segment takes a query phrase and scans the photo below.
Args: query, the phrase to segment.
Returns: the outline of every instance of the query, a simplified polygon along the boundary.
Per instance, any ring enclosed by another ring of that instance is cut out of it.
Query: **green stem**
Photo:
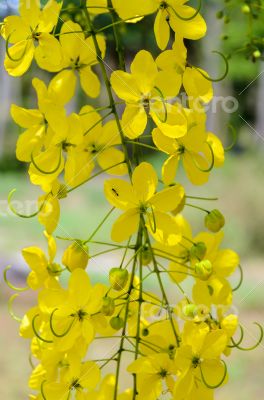
[[[84,243],[85,244],[89,242],[96,234],[108,218],[111,214],[114,211],[115,207],[112,207],[111,209],[106,215],[96,228],[90,236]]]
[[[94,31],[89,12],[86,8],[86,0],[82,0],[82,4],[84,8],[84,13],[87,21],[88,29],[90,29],[97,56],[97,59],[101,69],[103,79],[107,92],[109,98],[109,102],[112,112],[114,115],[120,136],[124,154],[127,165],[130,179],[132,175],[132,170],[131,166],[129,162],[129,157],[127,148],[125,143],[125,139],[117,111],[112,91],[110,81],[108,77],[106,69],[105,64],[102,58],[102,54],[98,43],[95,31]]]

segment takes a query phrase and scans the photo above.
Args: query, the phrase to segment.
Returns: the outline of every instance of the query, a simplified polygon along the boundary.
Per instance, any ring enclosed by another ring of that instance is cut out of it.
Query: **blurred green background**
[[[231,121],[238,133],[238,141],[232,152],[227,153],[225,167],[213,172],[208,184],[203,187],[192,187],[180,171],[179,180],[185,184],[187,195],[219,197],[219,202],[206,204],[208,208],[218,207],[225,215],[227,223],[225,229],[225,246],[233,248],[240,253],[245,275],[244,283],[235,297],[234,301],[246,333],[248,344],[255,343],[257,333],[252,325],[254,321],[264,322],[264,276],[263,269],[264,245],[263,241],[264,231],[264,169],[263,165],[264,153],[264,62],[255,60],[252,53],[257,50],[248,45],[248,17],[239,11],[243,2],[232,2],[210,1],[203,9],[203,14],[208,22],[208,37],[198,42],[188,43],[189,59],[193,64],[203,67],[213,76],[221,75],[223,67],[222,60],[210,52],[217,49],[231,55],[229,75],[225,81],[215,84],[215,95],[225,99],[230,96],[236,100],[238,108],[234,113],[225,112],[220,101],[216,109],[208,111],[208,129],[214,132],[227,144],[232,140],[226,126]],[[24,285],[27,269],[19,252],[24,246],[39,245],[45,250],[46,244],[42,235],[42,230],[36,219],[26,220],[15,217],[8,211],[7,200],[9,191],[17,187],[16,199],[23,201],[26,209],[27,202],[34,203],[39,193],[38,189],[29,183],[25,166],[15,160],[15,145],[20,129],[10,120],[9,109],[12,102],[32,109],[36,104],[35,94],[31,86],[31,78],[36,75],[48,81],[49,76],[33,67],[29,73],[21,79],[9,78],[2,67],[6,45],[1,40],[0,99],[1,105],[0,122],[0,268],[12,264],[14,273],[9,275],[19,285]],[[11,319],[7,311],[7,301],[11,292],[2,281],[0,292],[1,323],[0,338],[0,389],[1,399],[15,400],[27,398],[27,379],[30,369],[28,361],[28,343],[18,337],[18,324]],[[73,192],[68,199],[63,200],[60,224],[56,232],[58,236],[87,237],[101,220],[109,208],[102,192],[103,178],[98,178],[88,185]],[[264,373],[264,345],[252,352],[234,351],[229,369],[231,382],[216,395],[218,400],[246,400],[262,398],[262,377]],[[156,56],[159,52],[152,35],[153,18],[149,17],[136,26],[121,25],[121,31],[126,57],[128,64],[139,48],[150,49]],[[116,255],[108,255],[91,260],[89,267],[94,280],[107,280],[107,268],[115,265]],[[17,314],[22,315],[36,300],[34,295],[25,293],[20,295],[14,306]],[[197,210],[188,208],[184,213],[193,225],[195,233],[203,228],[203,215]],[[94,103],[79,93],[75,100],[70,104],[70,110],[78,110],[84,104],[104,105],[106,101],[104,95]],[[108,51],[108,62],[114,70],[117,63],[112,34],[110,29],[107,34],[109,42]],[[253,20],[254,34],[262,39],[264,31],[263,20]],[[109,224],[98,233],[98,240],[109,240]],[[149,160],[160,169],[162,156],[148,154]],[[0,10],[3,16],[11,12],[13,1],[9,5],[9,9],[2,4]],[[102,16],[95,22],[101,26],[109,22],[108,17]],[[215,14],[225,9],[223,19],[216,19]],[[77,12],[70,17],[81,23],[81,17]],[[59,257],[67,244],[61,242],[59,248]],[[155,290],[155,283],[151,281],[152,289]],[[203,201],[196,205],[205,206]],[[69,18],[66,12],[63,18]],[[167,283],[170,292],[172,286]]]

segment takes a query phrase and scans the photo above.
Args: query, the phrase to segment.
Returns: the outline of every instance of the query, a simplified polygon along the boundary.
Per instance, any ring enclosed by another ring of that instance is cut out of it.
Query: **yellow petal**
[[[187,21],[179,19],[172,11],[170,20],[170,24],[175,33],[184,38],[188,39],[197,40],[203,37],[206,33],[206,28],[207,30],[206,23],[199,13],[195,18],[194,18]],[[195,12],[194,8],[184,5],[177,4],[176,8],[176,12],[181,16],[185,18],[189,18],[193,16]]]
[[[24,128],[29,128],[33,126],[31,125],[37,125],[42,123],[43,121],[43,116],[39,110],[35,109],[26,109],[18,106],[12,103],[10,112],[13,119],[18,125]]]
[[[119,98],[124,100],[127,102],[132,102],[132,103],[136,102],[140,99],[141,95],[138,88],[137,87],[137,83],[135,79],[131,74],[121,71],[116,71],[112,73],[111,78],[111,84],[113,88],[113,89]]]
[[[205,339],[203,347],[201,353],[201,357],[205,359],[211,359],[218,358],[222,354],[226,347],[227,343],[227,337],[226,333],[222,330],[218,329],[209,333],[208,334]]]
[[[126,181],[119,179],[111,179],[105,181],[104,188],[104,192],[107,199],[111,205],[122,210],[127,210],[133,207],[137,207],[137,200],[133,191],[131,184]]]
[[[151,53],[145,50],[142,50],[137,53],[131,65],[131,72],[133,77],[137,83],[137,85],[143,94],[149,94],[153,87],[158,71],[156,64]]]
[[[157,193],[149,200],[152,205],[158,210],[164,212],[168,212],[173,210],[177,208],[178,206],[182,201],[184,196],[185,196],[185,192],[183,186],[179,184],[178,184],[171,187],[163,189],[163,190]]]
[[[154,31],[156,39],[158,46],[161,50],[163,50],[167,47],[170,36],[170,27],[168,22],[166,21],[167,13],[165,10],[159,10],[156,16],[154,26]]]
[[[224,278],[230,276],[235,270],[238,266],[240,261],[238,254],[231,250],[227,249],[223,250],[218,250],[216,258],[213,264],[214,271],[218,274],[217,275]]]
[[[219,360],[215,360],[211,359],[213,360],[206,360],[202,362],[201,367],[203,374],[205,380],[208,385],[212,386],[216,386],[220,384],[220,383],[223,379],[225,375],[225,367],[223,363]],[[227,376],[225,380],[222,384],[225,384],[227,381]]]
[[[85,67],[80,69],[79,74],[80,72],[80,78],[81,86],[85,93],[89,96],[93,98],[99,97],[98,96],[100,92],[100,83],[99,79],[96,74],[92,71],[90,67]]]
[[[46,33],[42,33],[38,42],[38,46],[36,47],[35,54],[35,58],[37,63],[39,67],[46,70],[50,72],[55,72],[61,69],[62,55],[62,50],[61,46],[59,42],[55,37],[50,34]]]
[[[150,215],[151,221],[151,225],[148,221],[146,224],[148,230],[155,240],[167,246],[174,246],[180,242],[181,238],[181,233],[179,225],[176,222],[170,215],[156,211],[155,210],[154,215],[155,221],[153,221],[153,217],[154,216]]]
[[[201,185],[207,182],[209,178],[209,173],[207,172],[202,171],[195,165],[194,160],[196,161],[200,168],[204,169],[208,168],[208,162],[201,155],[197,153],[193,153],[185,152],[183,156],[183,164],[187,175],[190,181],[195,185]]]
[[[124,154],[122,151],[115,148],[108,148],[98,154],[98,158],[97,156],[98,163],[103,170],[107,168],[106,173],[114,175],[123,175],[127,174],[127,166],[125,162],[124,163],[114,167],[110,169],[107,169],[113,165],[117,164],[124,161]]]
[[[167,159],[164,163],[162,167],[162,175],[164,184],[169,185],[174,182],[176,175],[180,158],[180,156],[178,155],[173,155]]]
[[[41,270],[45,270],[47,267],[48,263],[46,257],[44,253],[40,248],[36,247],[30,247],[22,249],[22,253],[23,257],[30,268],[34,271],[40,272]]]
[[[155,170],[152,165],[146,162],[141,162],[135,169],[132,176],[132,180],[133,188],[135,191],[136,195],[140,201],[144,202],[150,199],[155,193],[158,182],[158,178]]]
[[[113,241],[117,242],[121,242],[128,239],[133,234],[138,230],[139,222],[139,217],[140,219],[139,213],[137,209],[130,209],[120,216],[114,223],[112,227],[111,237]]]
[[[60,104],[64,105],[70,101],[74,95],[75,94],[76,84],[76,77],[73,71],[71,70],[64,70],[60,72],[51,80],[51,81],[49,85],[48,91],[54,100]]]
[[[208,131],[207,142],[211,145],[214,155],[214,165],[215,167],[219,167],[223,165],[224,163],[225,158],[225,154],[224,149],[222,143],[219,138],[212,133]],[[212,158],[212,157],[210,149],[207,147],[205,154],[210,163]]]
[[[123,114],[122,119],[122,128],[125,135],[126,136],[131,139],[134,139],[143,134],[146,128],[148,120],[147,119],[147,115],[145,110],[142,106],[138,105],[127,105]]]
[[[15,44],[9,49],[9,53],[12,58],[11,60],[7,55],[6,55],[4,64],[5,68],[9,75],[14,76],[20,76],[24,74],[29,68],[32,62],[34,55],[35,49],[32,40],[28,40],[26,41],[19,42]],[[12,59],[17,59],[20,61],[13,61]]]

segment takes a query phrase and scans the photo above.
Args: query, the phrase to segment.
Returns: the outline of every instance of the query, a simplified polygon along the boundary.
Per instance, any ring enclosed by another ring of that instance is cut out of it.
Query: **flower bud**
[[[82,243],[78,241],[73,243],[65,249],[62,259],[62,262],[65,267],[67,267],[68,270],[72,272],[74,270],[78,268],[85,269],[87,266],[89,259],[88,247]]]
[[[227,332],[228,336],[232,337],[235,333],[237,329],[238,325],[238,318],[236,315],[232,314],[231,314],[227,316],[223,318],[223,319],[221,322],[221,328],[225,330]]]
[[[221,230],[221,229],[225,224],[225,219],[221,212],[219,210],[215,209],[206,215],[205,220],[205,225],[209,231],[216,233],[217,232]]]
[[[221,10],[216,13],[216,18],[218,19],[222,19],[224,15],[224,14],[223,10]]]
[[[194,318],[197,314],[197,306],[194,304],[188,304],[183,307],[182,311],[185,317],[192,318]]]
[[[111,327],[115,330],[119,330],[124,326],[124,322],[123,318],[119,317],[120,316],[115,316],[110,319],[110,323]]]
[[[109,280],[111,285],[114,290],[119,291],[123,289],[126,285],[128,280],[128,271],[125,269],[116,268],[112,268],[109,273]]]
[[[142,262],[142,264],[145,266],[149,265],[149,264],[152,260],[152,254],[150,250],[146,245],[145,248],[144,246],[141,252]]]
[[[211,276],[213,269],[210,260],[204,260],[195,264],[195,272],[201,280],[206,280]]]
[[[103,303],[101,311],[105,316],[112,316],[115,310],[115,302],[113,298],[109,297],[104,297],[103,299]]]
[[[142,331],[142,336],[148,336],[149,334],[149,329],[147,328],[143,328]]]
[[[245,14],[249,14],[251,12],[250,7],[246,4],[244,4],[241,8],[242,13]]]
[[[255,50],[253,53],[253,55],[252,55],[254,60],[256,60],[260,58],[261,56],[261,52],[259,50]]]
[[[202,260],[206,254],[207,248],[204,242],[197,242],[192,246],[190,250],[190,254],[191,258],[195,258],[199,260]]]

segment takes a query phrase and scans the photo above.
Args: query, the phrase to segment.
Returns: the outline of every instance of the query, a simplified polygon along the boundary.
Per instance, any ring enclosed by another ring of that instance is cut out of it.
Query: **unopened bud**
[[[250,7],[246,4],[244,4],[241,8],[242,13],[245,14],[249,14],[251,11]]]
[[[197,306],[194,304],[188,304],[184,306],[182,311],[183,311],[184,316],[191,318],[194,318],[197,314]]]
[[[78,268],[85,269],[87,266],[89,260],[89,256],[88,247],[84,244],[78,241],[73,243],[65,249],[62,259],[62,262],[65,267],[67,267],[68,270],[72,272],[74,270]]]
[[[225,219],[221,212],[219,210],[215,209],[206,215],[205,220],[205,225],[209,231],[216,233],[217,232],[221,230],[221,229],[225,224]]]
[[[116,268],[112,268],[109,273],[109,280],[111,285],[113,289],[117,291],[121,291],[126,286],[128,279],[128,271],[125,269]]]
[[[115,310],[115,302],[113,298],[109,297],[104,297],[103,299],[103,303],[101,311],[105,316],[112,316]]]
[[[255,60],[260,58],[261,56],[261,52],[259,50],[255,50],[253,53],[253,57]]]
[[[218,19],[222,19],[224,15],[223,11],[221,10],[216,13],[216,18]]]
[[[141,252],[142,262],[142,264],[145,266],[149,265],[152,260],[152,253],[150,249],[148,249],[150,248],[146,246],[144,247],[143,248]]]
[[[211,275],[213,270],[211,262],[208,260],[204,260],[195,264],[195,272],[200,279],[203,280],[207,280]]]
[[[204,242],[196,242],[190,249],[190,254],[191,258],[196,258],[194,259],[202,260],[206,254],[207,248]]]
[[[114,317],[110,319],[110,323],[111,327],[115,330],[120,330],[124,325],[124,321],[121,317],[117,316],[115,317]]]

